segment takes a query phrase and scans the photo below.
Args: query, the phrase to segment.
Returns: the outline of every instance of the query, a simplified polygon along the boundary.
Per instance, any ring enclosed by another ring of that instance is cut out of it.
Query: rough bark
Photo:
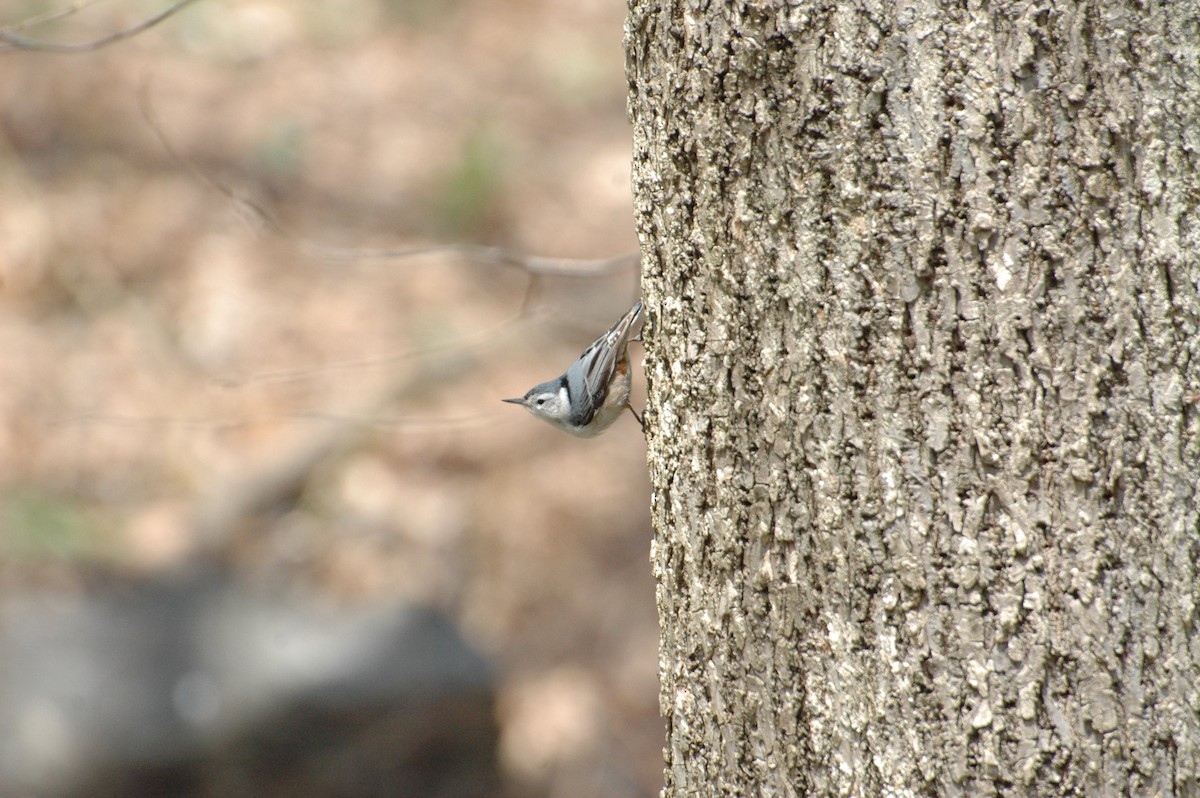
[[[657,539],[652,550],[661,620],[661,708],[667,722],[665,795],[1200,795],[1200,475],[1200,67],[1200,2],[900,3],[859,0],[819,3],[631,0],[626,44],[635,145],[634,186],[645,269],[649,458]]]

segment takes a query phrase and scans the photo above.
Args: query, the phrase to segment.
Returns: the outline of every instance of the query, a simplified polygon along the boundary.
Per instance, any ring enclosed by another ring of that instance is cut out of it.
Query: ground
[[[637,271],[625,268],[602,278],[533,279],[521,268],[448,252],[410,258],[360,257],[354,250],[472,242],[545,257],[604,258],[634,251],[621,31],[624,4],[602,0],[200,1],[147,33],[99,51],[75,54],[0,52],[0,543],[0,595],[35,585],[87,591],[89,573],[153,574],[215,551],[244,579],[273,590],[314,592],[345,603],[404,597],[447,610],[503,670],[499,712],[505,773],[532,796],[653,796],[660,782],[662,726],[657,714],[656,641],[644,442],[631,416],[598,440],[576,440],[499,401],[557,374],[637,297]],[[83,41],[143,19],[165,4],[111,0],[22,33],[53,41]],[[43,2],[0,2],[0,25],[52,9]]]

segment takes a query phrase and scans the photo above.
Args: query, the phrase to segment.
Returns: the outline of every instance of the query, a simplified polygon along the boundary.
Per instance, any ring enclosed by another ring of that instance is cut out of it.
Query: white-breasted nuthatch
[[[629,404],[631,379],[628,345],[635,330],[639,330],[642,317],[642,305],[639,301],[607,332],[590,345],[562,376],[533,387],[523,397],[501,400],[523,406],[535,416],[567,432],[580,437],[594,437],[612,425],[626,407],[642,423],[637,414]]]

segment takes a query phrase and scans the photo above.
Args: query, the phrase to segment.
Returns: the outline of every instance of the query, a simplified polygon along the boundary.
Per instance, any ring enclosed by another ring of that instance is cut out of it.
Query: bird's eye
[[[544,398],[540,398],[536,400],[536,405],[540,406],[544,405],[546,400]]]

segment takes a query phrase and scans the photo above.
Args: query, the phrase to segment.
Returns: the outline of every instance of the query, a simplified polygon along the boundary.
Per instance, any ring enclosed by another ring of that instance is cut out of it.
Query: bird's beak
[[[518,404],[524,404],[524,397],[519,397],[517,398],[513,398],[501,399],[502,402]]]

